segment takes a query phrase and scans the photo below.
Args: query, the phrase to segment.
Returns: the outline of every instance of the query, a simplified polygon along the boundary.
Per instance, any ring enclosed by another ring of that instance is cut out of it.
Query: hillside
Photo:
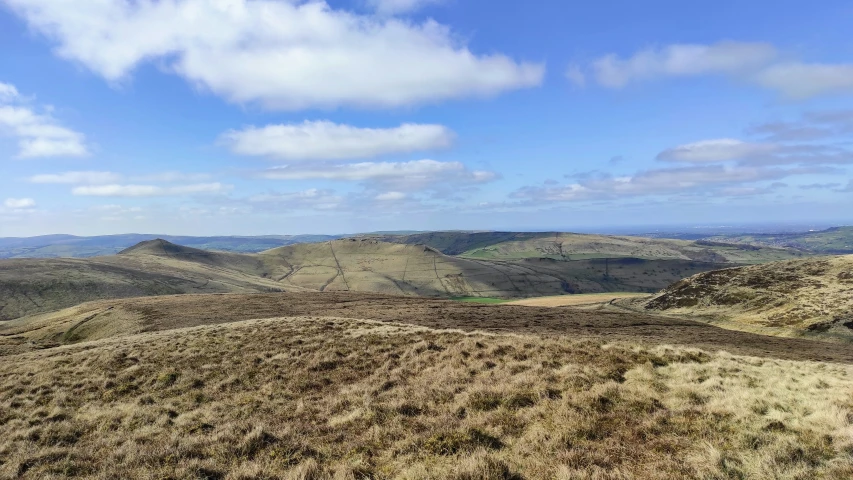
[[[528,259],[515,262],[488,261],[447,256],[427,246],[394,244],[371,239],[353,238],[318,244],[305,244],[279,248],[258,255],[268,266],[277,265],[278,271],[269,275],[284,285],[294,285],[324,291],[363,291],[428,296],[477,296],[511,298],[569,293],[589,293],[611,291],[653,291],[654,287],[683,277],[685,272],[709,271],[714,265],[698,262],[668,261],[646,261],[635,259],[565,262],[548,259]]]
[[[760,247],[730,242],[695,241],[674,239],[550,232],[528,233],[504,232],[431,232],[413,235],[381,237],[386,241],[408,244],[426,244],[446,254],[477,259],[500,260],[515,260],[531,258],[548,258],[562,260],[629,257],[653,260],[685,260],[724,264],[754,264],[803,257],[805,252],[788,249],[766,246]]]
[[[725,264],[752,264],[801,257],[802,253],[789,250],[768,247],[760,248],[722,243],[623,236],[613,236],[561,233],[552,236],[502,242],[491,246],[472,249],[461,254],[463,257],[490,259],[512,259],[542,257],[570,260],[579,259],[628,257],[632,258],[686,260]]]
[[[158,251],[155,243],[144,245],[125,254],[84,259],[12,259],[0,260],[0,320],[7,320],[29,314],[56,310],[88,301],[100,299],[191,293],[237,293],[281,291],[284,286],[263,277],[263,264],[256,258],[245,255],[207,252],[191,249],[184,250],[184,254],[164,254]],[[291,285],[291,290],[303,290]]]
[[[723,241],[733,243],[761,246],[766,246],[798,249],[804,251],[820,254],[846,254],[853,253],[853,226],[831,228],[826,230],[797,233],[769,234],[727,235],[722,236],[710,237],[709,240]]]
[[[772,354],[775,358],[853,363],[853,353],[845,346],[798,339],[776,338],[722,329],[696,321],[646,313],[503,305],[486,305],[435,299],[351,292],[297,292],[299,293],[169,295],[150,297],[92,301],[54,312],[33,315],[0,324],[0,356],[107,338],[264,318],[314,316],[328,318],[368,319],[385,322],[409,324],[427,328],[502,333],[522,332],[547,335],[567,335],[623,341],[725,350],[731,353],[758,356]]]
[[[438,231],[434,232],[423,232],[407,235],[394,235],[374,236],[373,238],[383,241],[413,245],[427,245],[447,255],[459,255],[474,249],[487,247],[504,242],[541,238],[548,238],[558,234],[554,232],[541,232],[537,233],[517,232],[493,232]]]
[[[175,296],[117,301],[110,305],[150,331],[0,357],[0,478],[33,479],[60,478],[290,479],[301,480],[388,478],[467,480],[626,478],[670,480],[688,478],[849,478],[853,471],[849,420],[853,415],[853,358],[846,347],[794,339],[773,339],[660,316],[466,304],[426,299],[315,292],[307,295],[221,295]],[[84,308],[110,308],[106,302]]]
[[[643,303],[645,310],[680,315],[693,315],[754,326],[803,332],[821,332],[849,336],[853,335],[853,256],[822,257],[713,271],[699,274],[676,283]]]
[[[160,238],[181,245],[201,249],[242,253],[254,253],[282,246],[300,243],[320,242],[339,238],[342,236],[315,235],[252,236],[225,236],[203,237],[141,234],[123,234],[102,236],[82,237],[67,235],[54,235],[20,238],[0,238],[0,258],[83,258],[112,255],[139,243]]]
[[[143,242],[116,255],[83,259],[28,259],[0,260],[0,321],[29,314],[56,310],[90,300],[185,293],[238,293],[280,291],[344,291],[385,293],[415,296],[524,298],[534,296],[619,291],[654,292],[683,277],[716,268],[716,264],[678,260],[647,260],[633,259],[558,261],[549,259],[529,259],[512,262],[489,261],[448,256],[424,245],[407,245],[353,238],[322,243],[291,245],[256,254],[213,252],[176,245],[161,239]]]

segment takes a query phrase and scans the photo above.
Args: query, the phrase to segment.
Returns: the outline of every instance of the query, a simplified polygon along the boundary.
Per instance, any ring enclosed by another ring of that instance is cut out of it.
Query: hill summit
[[[207,255],[211,252],[175,244],[163,239],[156,239],[143,241],[135,245],[123,250],[118,253],[120,255],[191,255]]]

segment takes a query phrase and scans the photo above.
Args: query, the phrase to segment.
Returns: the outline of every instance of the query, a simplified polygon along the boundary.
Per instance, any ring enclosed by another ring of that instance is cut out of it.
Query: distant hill
[[[535,296],[616,291],[654,292],[683,277],[717,268],[714,263],[678,259],[650,260],[629,258],[564,261],[547,258],[522,259],[510,262],[448,256],[428,246],[396,244],[368,238],[352,238],[321,243],[291,245],[253,254],[214,252],[177,245],[162,239],[147,240],[116,255],[81,259],[0,259],[0,321],[34,313],[47,312],[92,300],[186,293],[244,293],[278,291],[338,291],[371,292],[413,296],[522,298]]]
[[[689,315],[730,322],[761,328],[778,329],[792,333],[802,332],[838,334],[844,336],[853,336],[853,255],[821,257],[705,272],[677,282],[653,297],[641,303],[645,310],[678,315]]]
[[[674,239],[549,232],[530,233],[508,232],[431,232],[413,235],[380,237],[382,240],[406,244],[426,244],[446,254],[469,258],[503,260],[514,260],[532,258],[548,258],[560,260],[571,260],[626,257],[656,260],[662,259],[687,260],[725,264],[754,264],[803,257],[805,252],[784,248],[736,244],[731,242],[699,240],[695,241]]]
[[[320,242],[339,238],[343,236],[315,235],[272,236],[220,236],[204,237],[143,234],[123,234],[117,235],[82,237],[67,235],[54,235],[20,238],[0,238],[0,258],[85,258],[115,254],[138,243],[159,238],[177,244],[200,249],[246,253],[254,253],[282,246],[299,243]]]
[[[709,237],[708,240],[762,246],[767,246],[798,249],[804,251],[821,254],[848,254],[853,253],[853,226],[831,228],[826,230],[797,233],[728,235]]]
[[[419,244],[428,245],[448,255],[459,255],[474,249],[491,246],[504,242],[540,238],[548,238],[558,234],[554,232],[527,233],[523,232],[491,232],[438,231],[434,232],[424,232],[407,235],[394,235],[374,236],[375,239],[391,242],[407,244]]]
[[[283,291],[282,285],[263,277],[264,266],[260,260],[250,255],[201,251],[164,242],[147,242],[129,250],[124,254],[82,259],[12,259],[0,260],[0,320],[7,320],[32,313],[52,311],[91,300],[189,293],[243,293]],[[291,285],[291,291],[303,290]]]

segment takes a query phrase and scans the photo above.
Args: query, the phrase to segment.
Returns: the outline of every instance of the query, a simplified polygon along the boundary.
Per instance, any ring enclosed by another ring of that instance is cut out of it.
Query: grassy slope
[[[692,241],[682,240],[560,233],[537,236],[532,238],[508,240],[488,246],[472,248],[462,253],[463,257],[490,259],[514,259],[529,258],[578,259],[628,257],[650,259],[668,259],[691,260],[717,263],[754,264],[800,257],[803,253],[777,248],[745,248],[734,245],[698,243]]]
[[[400,235],[375,237],[384,241],[414,245],[428,245],[448,255],[459,255],[471,250],[485,247],[508,241],[514,241],[530,239],[554,237],[555,232],[481,232],[437,231],[439,232],[426,232],[408,235]]]
[[[140,253],[84,259],[16,259],[0,261],[0,319],[5,320],[33,313],[48,312],[90,300],[187,293],[225,293],[282,291],[285,287],[262,276],[262,264],[254,257],[231,254],[205,252],[205,255],[160,255]],[[292,290],[304,290],[296,286],[288,286]]]
[[[838,227],[822,231],[814,232],[783,234],[728,235],[726,236],[712,237],[711,240],[716,240],[756,245],[783,247],[795,248],[821,254],[838,254],[853,253],[853,227]]]
[[[522,298],[535,296],[616,291],[655,292],[683,277],[716,268],[718,264],[687,260],[598,259],[567,261],[536,258],[510,262],[451,257],[421,245],[396,244],[367,239],[346,239],[332,242],[287,246],[252,255],[206,251],[179,246],[160,241],[149,241],[127,250],[120,255],[85,259],[25,259],[0,261],[0,319],[10,319],[33,313],[52,311],[90,300],[166,294],[199,293],[259,292],[280,290],[353,291],[388,293],[417,296]]]
[[[512,334],[464,333],[360,320],[310,316],[253,321],[145,334],[0,358],[0,478],[46,479],[76,477],[105,478],[340,479],[518,479],[849,478],[853,473],[851,429],[853,368],[844,366],[734,356],[681,348],[651,347],[575,337],[542,337],[518,331]]]
[[[700,274],[677,283],[642,304],[647,310],[679,315],[696,315],[753,326],[787,330],[791,332],[826,332],[848,336],[853,333],[853,256],[816,257],[816,258],[721,270]]]

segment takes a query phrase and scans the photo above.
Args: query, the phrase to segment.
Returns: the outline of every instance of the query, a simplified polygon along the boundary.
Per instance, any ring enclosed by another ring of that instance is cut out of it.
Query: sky
[[[443,0],[0,0],[0,237],[57,234],[96,235],[133,232],[193,235],[246,235],[454,229],[575,230],[651,225],[726,225],[756,222],[853,224],[853,36],[853,5],[846,1],[738,0],[565,1]]]

